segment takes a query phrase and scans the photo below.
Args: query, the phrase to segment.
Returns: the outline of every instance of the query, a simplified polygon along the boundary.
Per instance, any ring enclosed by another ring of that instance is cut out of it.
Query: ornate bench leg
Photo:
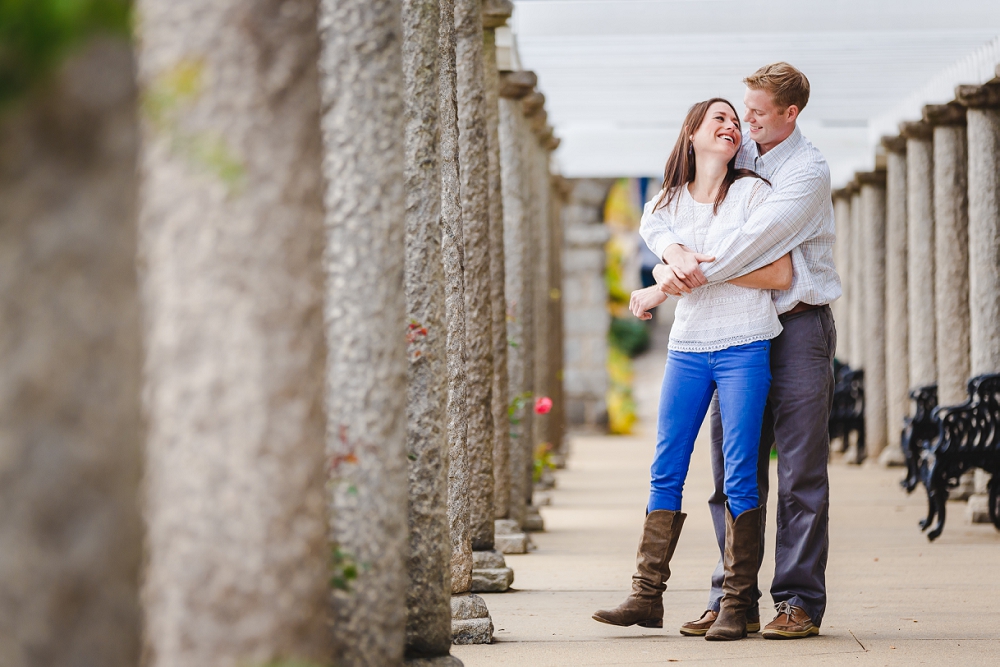
[[[946,518],[946,503],[948,496],[947,480],[934,469],[932,469],[930,476],[931,485],[929,494],[934,506],[934,512],[938,518],[935,527],[926,535],[931,542],[941,535],[943,530]]]
[[[913,451],[911,446],[912,430],[912,426],[908,425],[901,431],[900,443],[907,469],[907,474],[900,482],[901,486],[910,494],[919,482],[919,453]]]

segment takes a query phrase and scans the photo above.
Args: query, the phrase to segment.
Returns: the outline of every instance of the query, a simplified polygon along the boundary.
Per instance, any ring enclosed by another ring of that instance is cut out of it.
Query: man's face
[[[746,111],[743,119],[748,125],[751,139],[758,143],[762,149],[769,150],[780,143],[790,135],[794,129],[797,108],[792,106],[782,110],[776,106],[770,94],[766,91],[747,88],[744,97]]]

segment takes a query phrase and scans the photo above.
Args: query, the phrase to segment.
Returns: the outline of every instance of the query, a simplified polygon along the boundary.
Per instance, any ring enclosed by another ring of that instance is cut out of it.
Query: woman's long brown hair
[[[667,206],[680,196],[680,188],[694,180],[696,171],[695,155],[690,137],[699,129],[707,114],[710,107],[717,102],[725,103],[733,110],[733,114],[738,118],[738,114],[732,104],[724,98],[713,98],[697,103],[689,109],[674,147],[666,163],[662,187],[663,191],[653,210]],[[727,173],[717,194],[713,209],[713,215],[718,213],[719,207],[725,199],[731,186],[736,180],[746,177],[759,177],[753,170],[736,168],[736,154],[727,164]]]

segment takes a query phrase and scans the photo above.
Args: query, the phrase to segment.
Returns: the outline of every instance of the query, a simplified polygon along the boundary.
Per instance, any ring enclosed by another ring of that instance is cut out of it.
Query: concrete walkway
[[[632,437],[577,435],[572,438],[572,456],[543,512],[547,531],[533,536],[538,549],[527,555],[506,557],[516,576],[512,592],[485,596],[496,627],[495,643],[483,646],[455,646],[453,653],[469,667],[513,665],[520,667],[596,665],[633,665],[702,664],[726,661],[749,665],[1000,665],[1000,534],[990,525],[966,524],[963,504],[949,503],[949,519],[943,535],[932,545],[919,530],[916,524],[926,511],[922,486],[909,497],[898,486],[901,470],[831,463],[831,549],[828,572],[829,608],[820,636],[796,641],[767,641],[756,635],[740,642],[712,643],[679,635],[678,625],[701,614],[707,600],[709,578],[718,557],[706,501],[710,493],[710,467],[705,428],[699,437],[685,494],[685,511],[689,514],[672,566],[673,575],[666,594],[664,630],[613,627],[590,620],[593,610],[616,605],[628,592],[648,487],[648,472],[654,441],[656,402],[665,354],[661,349],[637,359],[635,393],[640,402],[641,421]],[[761,583],[766,592],[760,608],[766,623],[772,616],[768,589],[773,565],[774,526],[769,526]],[[772,491],[777,488],[772,465]]]

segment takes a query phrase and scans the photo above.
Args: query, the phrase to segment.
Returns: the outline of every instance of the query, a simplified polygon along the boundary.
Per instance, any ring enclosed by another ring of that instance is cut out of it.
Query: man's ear
[[[786,110],[788,120],[792,122],[796,121],[799,113],[799,108],[795,105],[789,105]]]

